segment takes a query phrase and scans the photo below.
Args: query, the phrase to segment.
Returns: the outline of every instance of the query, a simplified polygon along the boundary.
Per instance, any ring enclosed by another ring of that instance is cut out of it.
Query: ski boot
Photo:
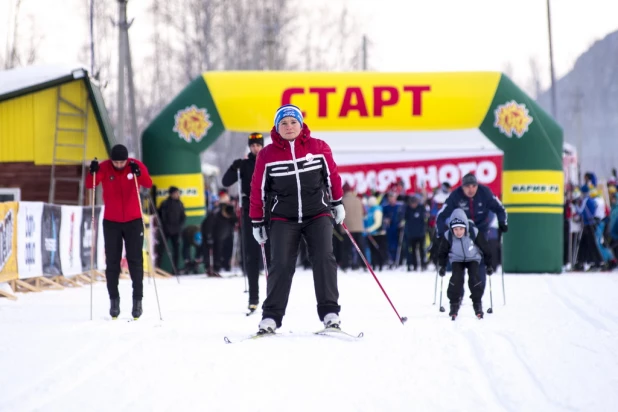
[[[109,313],[113,320],[117,319],[120,313],[120,301],[119,297],[114,299],[110,299],[110,309]]]
[[[263,318],[258,327],[259,329],[257,333],[257,335],[275,334],[276,326],[276,322],[271,318]]]
[[[478,319],[482,319],[484,315],[483,309],[482,306],[482,302],[473,302],[473,308],[476,315]]]
[[[341,322],[337,313],[330,313],[326,315],[325,316],[323,322],[326,329],[340,329],[340,324]]]
[[[453,321],[455,320],[458,315],[458,312],[460,308],[461,303],[460,299],[459,301],[453,303],[452,301],[450,304],[450,308],[449,315]]]
[[[256,303],[249,303],[248,307],[248,311],[246,315],[247,316],[249,316],[253,314],[258,308],[258,304]]]
[[[142,307],[142,300],[140,299],[133,299],[133,302],[132,315],[135,321],[136,320],[141,316],[143,312]]]

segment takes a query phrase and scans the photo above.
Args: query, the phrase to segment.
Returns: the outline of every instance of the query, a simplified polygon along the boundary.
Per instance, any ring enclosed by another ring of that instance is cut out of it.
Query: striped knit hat
[[[277,111],[275,115],[274,124],[277,132],[279,132],[278,127],[279,129],[279,124],[283,118],[288,117],[293,117],[299,122],[302,128],[303,122],[303,116],[301,110],[296,106],[289,104],[280,107]]]
[[[462,220],[455,217],[450,221],[450,225],[451,229],[458,227],[467,228],[467,227],[466,223],[462,221]]]

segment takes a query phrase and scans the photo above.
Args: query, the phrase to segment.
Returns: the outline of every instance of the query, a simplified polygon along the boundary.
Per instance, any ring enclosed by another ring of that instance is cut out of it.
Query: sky
[[[362,33],[366,34],[369,40],[368,59],[370,69],[387,72],[450,71],[490,70],[509,71],[516,83],[528,91],[531,74],[530,59],[535,58],[540,66],[543,87],[550,84],[546,0],[335,0],[295,0],[311,7],[320,3],[346,5],[356,18]],[[553,0],[551,4],[555,70],[558,78],[569,72],[578,56],[597,40],[618,29],[618,0]],[[58,7],[59,2],[48,0],[22,0],[22,32],[33,29],[39,40],[39,63],[77,62],[79,50],[87,39],[86,6],[88,0],[63,0],[63,7]],[[149,27],[146,12],[150,2],[145,0],[129,0],[128,15],[136,19],[130,33],[135,58],[139,65],[139,47],[134,46],[149,37]],[[16,0],[0,0],[0,51],[5,49],[9,10]]]

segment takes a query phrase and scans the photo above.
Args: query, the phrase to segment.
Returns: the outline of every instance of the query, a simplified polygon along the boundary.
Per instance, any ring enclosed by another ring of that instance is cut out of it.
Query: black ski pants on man
[[[362,262],[355,248],[347,234],[343,234],[343,247],[341,265],[342,270],[346,270],[350,268],[354,270],[358,269],[359,265],[362,265]],[[365,238],[362,232],[350,232],[354,240],[359,247],[361,251],[365,251]]]
[[[382,272],[383,266],[387,264],[388,255],[387,250],[388,246],[387,239],[386,235],[368,235],[368,239],[371,256],[371,263],[374,271],[377,269]]]
[[[473,302],[481,302],[484,293],[485,283],[481,278],[479,271],[480,265],[477,261],[470,261],[468,262],[452,262],[452,275],[449,282],[447,293],[450,303],[455,303],[460,301],[463,296],[465,269],[468,268],[468,285],[471,292],[471,298]]]
[[[325,315],[331,313],[339,313],[337,278],[337,265],[333,251],[332,236],[333,227],[329,216],[321,216],[302,223],[292,221],[272,220],[270,228],[271,254],[271,262],[267,287],[267,297],[263,305],[263,318],[273,318],[279,328],[282,323],[282,319],[285,314],[295,270],[301,236],[306,240],[309,256],[312,263],[314,286],[316,296],[319,319],[323,321]]]
[[[242,239],[243,268],[248,279],[249,293],[249,304],[259,304],[259,277],[260,263],[262,262],[261,249],[260,245],[253,236],[251,220],[249,216],[249,197],[243,197],[243,204],[248,206],[242,208],[243,216],[241,231]],[[270,241],[267,241],[265,245],[266,250],[267,264],[270,259],[269,255],[270,245]]]
[[[118,287],[123,247],[123,239],[126,250],[126,256],[133,287],[133,299],[137,299],[141,300],[143,296],[143,257],[142,253],[144,236],[142,219],[138,219],[123,223],[106,220],[103,221],[103,232],[105,244],[106,264],[106,279],[108,291],[110,299],[114,299],[119,298],[119,294]]]
[[[419,256],[421,269],[423,270],[426,268],[425,253],[425,237],[407,237],[408,246],[407,251],[407,265],[408,267],[412,266],[416,271],[418,267],[417,260],[417,250]]]
[[[180,234],[175,234],[173,235],[166,235],[166,241],[170,240],[171,242],[172,258],[174,260],[173,265],[174,268],[178,268],[179,263],[180,249]],[[163,245],[163,248],[165,248],[165,245]]]

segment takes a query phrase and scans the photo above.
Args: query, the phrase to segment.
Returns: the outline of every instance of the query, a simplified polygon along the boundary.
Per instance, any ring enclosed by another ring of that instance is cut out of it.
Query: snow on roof
[[[6,94],[15,92],[49,82],[60,79],[67,76],[72,75],[77,79],[84,76],[87,71],[83,65],[77,64],[71,65],[46,65],[21,67],[8,70],[0,71],[0,96]]]

